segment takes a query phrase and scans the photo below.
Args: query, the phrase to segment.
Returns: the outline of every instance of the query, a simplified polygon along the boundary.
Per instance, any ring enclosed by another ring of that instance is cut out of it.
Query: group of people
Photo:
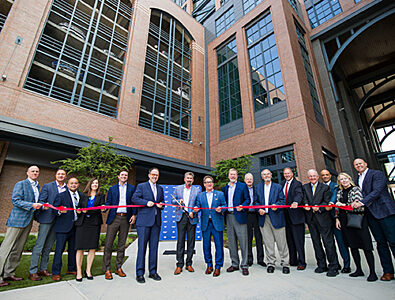
[[[272,181],[272,173],[267,168],[261,172],[262,182],[254,186],[254,179],[251,173],[245,174],[243,182],[238,181],[237,169],[230,169],[228,174],[229,182],[221,191],[214,190],[214,179],[209,174],[202,179],[206,191],[200,192],[194,184],[194,174],[186,171],[183,184],[176,187],[172,196],[172,204],[176,204],[177,242],[175,275],[179,275],[184,269],[194,273],[193,262],[196,226],[200,218],[203,241],[204,260],[207,265],[205,273],[218,277],[224,264],[223,235],[226,226],[231,264],[225,271],[232,272],[240,270],[243,275],[249,275],[248,267],[253,264],[252,241],[255,235],[257,258],[257,264],[267,268],[267,273],[274,273],[276,265],[275,245],[277,245],[282,273],[289,274],[291,265],[300,271],[306,269],[305,246],[305,223],[310,231],[317,265],[315,273],[324,273],[332,278],[340,273],[348,273],[353,277],[364,276],[359,250],[363,249],[369,268],[368,282],[378,280],[375,270],[372,241],[369,228],[375,239],[383,273],[380,279],[387,282],[395,278],[392,258],[395,254],[395,203],[388,191],[386,177],[381,171],[369,169],[363,159],[357,158],[353,164],[359,175],[355,183],[347,173],[339,173],[336,183],[332,181],[330,171],[309,170],[307,176],[309,182],[303,185],[295,177],[290,167],[283,170],[284,180],[280,185]],[[6,286],[10,282],[24,279],[14,275],[34,219],[39,223],[37,240],[32,252],[29,273],[29,280],[41,280],[43,276],[51,276],[54,281],[61,280],[62,255],[68,243],[68,269],[66,274],[74,274],[77,281],[82,281],[83,277],[92,280],[91,266],[99,243],[100,230],[103,223],[102,214],[108,212],[106,236],[103,259],[105,279],[113,279],[111,271],[111,257],[114,240],[118,234],[118,244],[116,262],[116,274],[121,277],[127,276],[122,269],[125,253],[126,240],[131,224],[136,224],[138,239],[138,250],[136,264],[136,281],[144,284],[146,250],[149,245],[148,269],[150,278],[157,281],[162,279],[157,271],[158,247],[161,224],[161,212],[164,208],[164,190],[158,183],[159,171],[156,167],[149,170],[147,182],[140,183],[136,188],[127,182],[129,173],[122,169],[118,175],[119,182],[110,188],[106,197],[100,190],[100,183],[95,177],[90,180],[82,193],[78,191],[79,183],[77,178],[69,178],[66,183],[66,173],[63,169],[56,170],[55,181],[44,185],[40,192],[38,182],[39,170],[38,166],[30,166],[27,172],[27,179],[16,184],[12,194],[13,208],[7,223],[7,232],[0,249],[0,286]],[[49,254],[56,239],[56,245],[51,274],[48,270]],[[44,203],[82,210],[50,210]],[[120,208],[93,210],[83,208],[114,205]],[[85,250],[88,250],[86,270],[82,274],[82,262]],[[335,238],[344,264],[343,268],[340,267],[335,244]],[[349,248],[357,269],[351,274]],[[213,260],[211,243],[213,237],[215,248],[215,255]],[[353,209],[348,211],[339,208],[349,204]],[[280,205],[290,205],[290,208],[276,208]],[[185,239],[187,239],[187,252],[185,260]],[[124,205],[140,205],[132,208]],[[241,258],[238,251],[240,246]],[[332,204],[337,207],[326,206]]]

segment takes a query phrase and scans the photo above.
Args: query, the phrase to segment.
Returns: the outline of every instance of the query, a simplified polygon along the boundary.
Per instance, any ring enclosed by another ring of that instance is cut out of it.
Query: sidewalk
[[[342,274],[334,278],[329,278],[322,274],[314,274],[315,262],[314,255],[310,238],[306,235],[306,253],[308,266],[305,271],[297,271],[295,267],[291,267],[291,274],[285,275],[281,273],[281,268],[278,266],[274,274],[268,274],[265,268],[255,264],[251,267],[249,276],[243,276],[240,272],[226,273],[226,269],[230,264],[229,252],[225,248],[225,264],[220,277],[216,278],[204,274],[205,267],[202,251],[202,242],[196,242],[196,252],[193,265],[195,269],[195,273],[190,273],[185,270],[178,276],[173,275],[175,267],[175,255],[162,255],[165,250],[173,250],[177,247],[175,242],[160,242],[158,273],[162,276],[162,281],[156,282],[148,278],[146,273],[146,284],[138,284],[135,279],[135,260],[137,253],[137,243],[135,242],[129,246],[126,253],[129,257],[123,267],[127,277],[121,278],[114,274],[114,280],[105,280],[104,276],[97,276],[92,282],[84,279],[82,283],[76,282],[75,280],[10,291],[0,292],[0,299],[25,300],[37,300],[45,298],[60,300],[126,299],[164,299],[168,300],[188,298],[186,300],[199,299],[282,299],[304,299],[340,299],[394,299],[395,291],[395,280],[388,282],[377,281],[372,283],[366,282],[366,277],[351,278],[346,274]],[[377,275],[382,276],[381,267],[376,253],[375,254]],[[368,270],[362,253],[361,253],[365,275]]]

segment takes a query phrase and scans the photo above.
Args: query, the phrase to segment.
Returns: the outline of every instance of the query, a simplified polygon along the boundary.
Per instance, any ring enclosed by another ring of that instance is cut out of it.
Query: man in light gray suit
[[[172,204],[180,205],[180,207],[176,209],[177,235],[177,266],[174,275],[180,274],[184,265],[185,239],[185,235],[187,235],[187,248],[186,269],[190,272],[194,272],[192,265],[192,260],[195,244],[195,234],[198,221],[198,217],[197,213],[194,213],[192,209],[184,208],[187,207],[194,207],[195,205],[196,197],[199,192],[198,187],[192,185],[194,181],[194,174],[191,172],[185,172],[184,179],[185,184],[177,186],[174,191],[172,202]]]
[[[31,260],[29,271],[29,280],[36,281],[42,280],[41,276],[47,277],[52,275],[47,270],[50,252],[55,241],[56,235],[53,228],[57,214],[55,210],[45,207],[41,207],[41,209],[36,212],[36,221],[40,223],[36,242],[32,251]],[[43,186],[39,198],[39,203],[48,203],[53,205],[56,197],[60,193],[66,191],[66,186],[65,182],[66,178],[66,171],[62,169],[57,169],[55,176],[56,180]],[[40,260],[40,266],[38,265]]]
[[[14,187],[12,195],[13,208],[7,221],[7,229],[5,237],[0,249],[0,287],[9,285],[9,281],[19,281],[24,279],[15,276],[15,271],[19,263],[23,249],[31,229],[33,221],[33,215],[35,210],[41,208],[42,204],[38,203],[39,195],[39,188],[37,180],[39,173],[39,168],[36,166],[30,166],[27,171],[28,179],[18,182]]]

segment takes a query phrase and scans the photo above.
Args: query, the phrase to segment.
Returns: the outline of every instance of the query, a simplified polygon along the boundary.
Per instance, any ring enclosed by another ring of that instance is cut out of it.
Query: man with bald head
[[[15,276],[15,271],[19,263],[23,249],[31,229],[33,221],[33,215],[36,209],[40,209],[42,204],[38,203],[39,197],[39,187],[37,179],[39,175],[39,168],[36,166],[30,166],[27,171],[27,179],[16,183],[13,190],[12,197],[13,208],[7,221],[7,231],[3,242],[0,248],[0,287],[9,285],[9,281],[19,281],[24,279]]]
[[[378,170],[369,169],[367,163],[361,158],[354,159],[354,168],[358,171],[359,175],[355,182],[362,190],[363,198],[360,202],[353,202],[352,207],[357,208],[363,205],[367,208],[365,211],[371,231],[377,243],[377,248],[384,275],[380,276],[382,281],[389,281],[394,279],[394,269],[392,261],[391,254],[395,257],[395,203],[388,191],[387,183],[387,179],[384,173]]]
[[[327,276],[334,277],[338,275],[338,260],[334,240],[332,221],[331,216],[329,211],[322,207],[305,208],[306,212],[306,221],[309,228],[318,267],[315,270],[316,273],[322,273],[327,271]],[[309,183],[303,185],[304,193],[304,204],[312,206],[321,205],[326,205],[330,204],[331,194],[330,188],[325,184],[318,182],[319,176],[317,170],[312,169],[307,172]],[[321,242],[321,238],[324,244],[326,252],[324,250]],[[329,263],[327,268],[326,257]]]

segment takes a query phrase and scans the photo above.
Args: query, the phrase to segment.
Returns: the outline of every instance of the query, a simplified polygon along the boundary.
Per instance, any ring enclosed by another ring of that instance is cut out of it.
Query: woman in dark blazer
[[[78,211],[78,218],[75,223],[76,229],[76,256],[77,270],[76,281],[82,281],[82,263],[84,254],[84,250],[89,250],[87,257],[87,267],[85,273],[86,279],[92,280],[91,268],[95,255],[95,251],[98,247],[101,227],[103,223],[101,212],[101,210],[85,210],[81,211]],[[100,193],[100,187],[98,179],[93,178],[88,182],[84,192],[85,197],[83,197],[79,203],[78,208],[86,208],[103,205],[105,202],[105,195]]]
[[[348,275],[352,277],[364,276],[361,266],[361,258],[359,253],[359,249],[363,250],[370,270],[370,274],[367,279],[369,281],[376,281],[377,277],[375,272],[373,250],[372,239],[368,227],[367,217],[364,214],[364,206],[347,212],[345,210],[337,209],[336,214],[336,225],[337,229],[341,230],[345,246],[351,248],[351,252],[356,266],[356,271]],[[360,201],[363,199],[361,189],[357,186],[356,186],[349,175],[345,173],[340,173],[338,176],[338,183],[339,189],[337,193],[337,201],[336,205],[339,206],[351,205],[354,201]],[[363,214],[361,228],[355,228],[347,226],[347,214]]]

